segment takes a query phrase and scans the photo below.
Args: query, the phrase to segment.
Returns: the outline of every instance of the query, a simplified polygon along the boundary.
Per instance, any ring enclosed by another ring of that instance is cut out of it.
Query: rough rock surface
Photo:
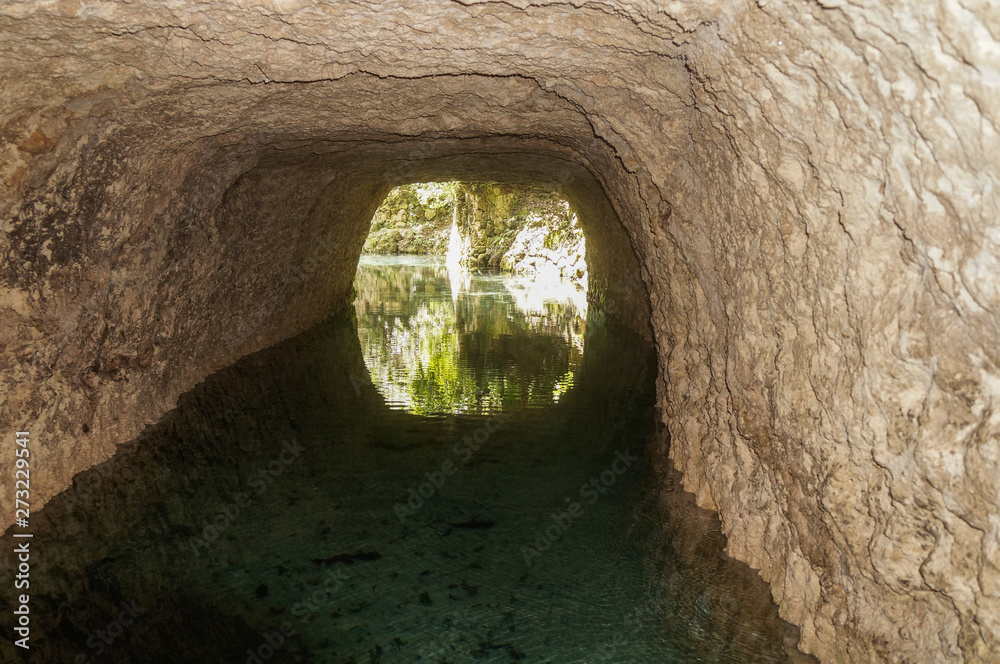
[[[454,190],[456,185],[452,183],[416,183],[395,188],[385,198],[373,216],[370,230],[362,250],[369,254],[411,254],[443,256],[447,253],[454,214],[455,202]]]
[[[577,223],[576,215],[567,208],[535,212],[528,215],[524,224],[515,237],[510,247],[501,259],[500,264],[501,269],[517,273],[544,275],[573,280],[586,284],[586,253],[585,238]]]
[[[412,254],[448,257],[466,266],[493,267],[516,273],[551,275],[579,280],[586,277],[585,240],[576,215],[567,203],[554,193],[528,186],[502,183],[416,183],[395,188],[388,194],[374,214],[362,252],[370,254]]]
[[[491,183],[465,183],[457,190],[456,221],[457,241],[455,251],[463,265],[496,267],[513,272],[540,274],[546,272],[568,278],[582,278],[586,271],[584,237],[577,218],[566,201],[555,194],[526,186]]]
[[[700,505],[720,512],[731,553],[761,571],[786,618],[802,627],[802,647],[829,662],[991,662],[1000,654],[1000,363],[1000,17],[994,4],[973,0],[844,1],[483,0],[126,2],[13,0],[0,5],[0,452],[8,478],[15,428],[33,432],[34,506],[66,486],[73,474],[106,458],[211,370],[302,329],[344,303],[369,219],[382,196],[395,184],[439,177],[520,181],[562,188],[582,215],[593,292],[637,328],[649,312],[661,363],[660,404],[672,438],[670,453]],[[5,524],[12,518],[13,487],[8,482],[0,494]]]

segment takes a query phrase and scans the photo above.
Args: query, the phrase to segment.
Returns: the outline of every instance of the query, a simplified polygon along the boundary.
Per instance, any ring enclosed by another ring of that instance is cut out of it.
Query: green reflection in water
[[[573,386],[574,374],[582,357],[587,307],[584,288],[567,280],[515,276],[487,270],[468,271],[428,257],[363,256],[356,273],[358,332],[370,377],[390,406],[420,415],[497,412],[517,407],[553,404]]]

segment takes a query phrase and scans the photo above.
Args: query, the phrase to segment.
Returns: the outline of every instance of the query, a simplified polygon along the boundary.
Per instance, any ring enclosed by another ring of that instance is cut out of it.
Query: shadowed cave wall
[[[1000,70],[1000,16],[987,4],[951,2],[653,2],[304,2],[11,2],[0,8],[0,457],[10,470],[14,429],[33,432],[36,505],[64,488],[74,474],[106,459],[212,370],[308,327],[345,304],[369,218],[383,195],[398,183],[440,178],[547,183],[573,200],[586,230],[593,296],[610,312],[655,340],[660,362],[659,408],[672,440],[669,452],[699,504],[719,511],[731,554],[761,571],[786,618],[802,627],[802,648],[829,662],[989,662],[1000,650],[1000,345],[1000,194]],[[0,493],[6,525],[14,515],[12,487]]]

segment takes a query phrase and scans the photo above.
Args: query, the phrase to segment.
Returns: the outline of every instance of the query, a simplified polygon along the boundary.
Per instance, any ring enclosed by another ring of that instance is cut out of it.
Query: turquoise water
[[[808,661],[794,650],[795,632],[778,618],[765,586],[748,567],[727,559],[715,516],[696,508],[665,461],[666,434],[655,425],[653,351],[628,330],[587,307],[582,289],[571,283],[536,283],[489,272],[460,274],[430,260],[365,258],[359,268],[355,308],[210,376],[180,400],[178,407],[106,463],[76,477],[74,485],[32,518],[39,558],[32,570],[33,660],[41,662],[269,662],[370,663],[482,662],[623,663]],[[5,640],[3,662],[14,648]],[[3,550],[14,550],[9,532]]]

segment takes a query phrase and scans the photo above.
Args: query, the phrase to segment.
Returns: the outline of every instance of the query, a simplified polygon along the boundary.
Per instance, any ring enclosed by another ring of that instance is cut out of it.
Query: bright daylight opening
[[[529,187],[494,183],[432,182],[401,186],[392,191],[375,213],[356,276],[358,331],[370,379],[391,406],[420,415],[496,412],[518,406],[539,406],[554,403],[571,388],[582,355],[587,313],[587,273],[584,238],[575,211],[558,194]]]

